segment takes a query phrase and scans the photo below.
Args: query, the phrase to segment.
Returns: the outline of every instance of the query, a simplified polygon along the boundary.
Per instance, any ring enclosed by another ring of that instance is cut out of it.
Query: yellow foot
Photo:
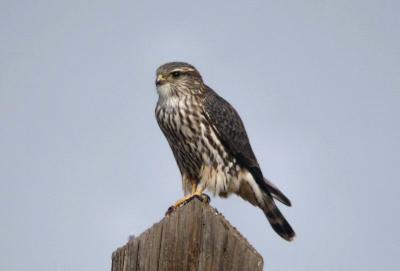
[[[178,200],[175,204],[168,208],[166,215],[168,215],[170,214],[180,207],[186,204],[195,198],[197,198],[203,202],[208,203],[210,202],[210,197],[206,194],[204,194],[200,192],[196,192],[192,194],[186,196],[180,200]]]

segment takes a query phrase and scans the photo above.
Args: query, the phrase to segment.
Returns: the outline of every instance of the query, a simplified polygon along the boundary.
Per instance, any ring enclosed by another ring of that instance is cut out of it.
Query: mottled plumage
[[[158,67],[156,83],[159,96],[156,108],[156,118],[161,129],[166,137],[175,157],[182,176],[184,195],[199,194],[207,189],[215,195],[226,197],[233,192],[252,204],[261,208],[264,212],[275,231],[286,240],[290,240],[296,235],[275,204],[273,197],[290,207],[290,202],[284,194],[270,182],[264,178],[251,146],[243,124],[236,110],[226,101],[204,83],[200,74],[192,65],[180,62],[171,62]]]

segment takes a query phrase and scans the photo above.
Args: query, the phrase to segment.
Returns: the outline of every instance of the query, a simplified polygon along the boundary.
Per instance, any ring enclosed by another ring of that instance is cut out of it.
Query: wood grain
[[[112,256],[112,271],[183,271],[187,270],[210,271],[241,271],[245,270],[254,271],[263,270],[263,258],[233,226],[215,209],[197,199],[194,199],[157,223],[137,237],[115,251]]]

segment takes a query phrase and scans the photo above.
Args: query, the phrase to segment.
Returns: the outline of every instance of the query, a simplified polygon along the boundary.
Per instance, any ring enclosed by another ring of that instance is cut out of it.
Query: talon
[[[207,194],[201,193],[202,194],[196,193],[195,194],[189,195],[178,201],[173,205],[169,207],[165,214],[167,216],[174,212],[175,211],[180,207],[185,205],[191,201],[195,198],[199,199],[202,202],[208,204],[210,203],[210,198]]]
[[[186,196],[182,199],[178,200],[174,205],[170,206],[166,212],[166,215],[169,215],[173,212],[180,207],[184,205],[192,199],[194,195],[188,195]]]
[[[165,216],[168,216],[176,210],[176,207],[174,206],[170,206],[167,211],[166,210]]]
[[[199,189],[198,190],[197,185],[194,181],[192,184],[192,192],[191,194],[184,197],[183,199],[179,200],[173,205],[168,208],[165,215],[169,215],[173,212],[178,208],[186,204],[196,197],[197,198],[201,201],[207,203],[211,202],[210,201],[210,197],[206,194],[203,194],[204,188],[203,189]]]
[[[210,196],[204,193],[200,195],[199,196],[200,200],[205,203],[208,204],[209,204],[211,200],[210,201]]]
[[[210,197],[208,195],[203,193],[204,194],[197,194],[193,195],[193,199],[195,197],[199,199],[201,201],[205,203],[209,203],[210,201]]]

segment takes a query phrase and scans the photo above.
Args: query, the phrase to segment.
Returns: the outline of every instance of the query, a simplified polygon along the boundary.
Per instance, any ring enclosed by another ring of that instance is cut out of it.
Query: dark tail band
[[[288,241],[292,241],[295,236],[295,232],[279,210],[271,196],[267,194],[264,194],[264,199],[263,206],[260,206],[264,212],[268,220],[275,232],[281,236],[284,239]]]

